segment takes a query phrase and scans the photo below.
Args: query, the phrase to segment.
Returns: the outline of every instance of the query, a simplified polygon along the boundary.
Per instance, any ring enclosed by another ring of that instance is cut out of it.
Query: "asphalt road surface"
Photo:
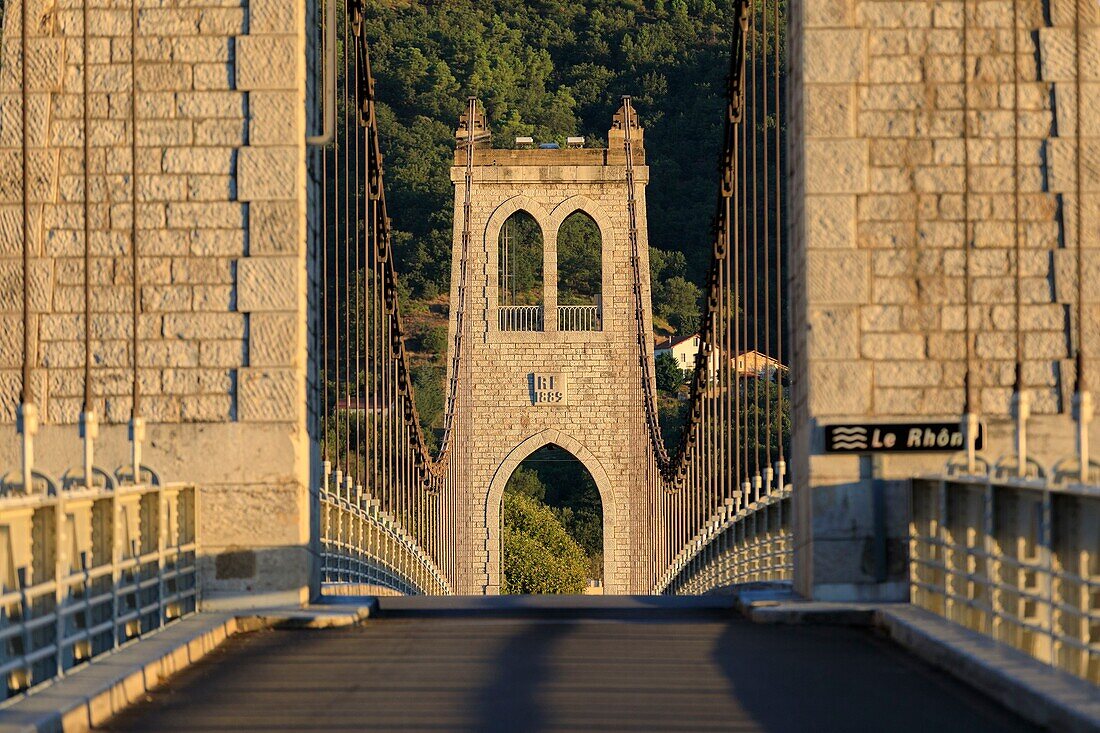
[[[359,627],[313,631],[264,631],[237,636],[104,728],[117,731],[627,731],[761,731],[772,733],[819,731],[959,732],[1036,731],[960,682],[921,663],[885,639],[859,628],[755,625],[734,615],[725,600],[627,599],[559,599],[472,600],[383,599],[383,613]]]

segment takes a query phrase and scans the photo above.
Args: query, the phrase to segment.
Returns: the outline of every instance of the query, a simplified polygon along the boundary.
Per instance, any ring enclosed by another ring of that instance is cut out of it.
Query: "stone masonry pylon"
[[[652,511],[646,490],[648,473],[640,348],[652,349],[644,190],[648,180],[640,127],[632,130],[644,311],[640,329],[634,310],[625,150],[621,123],[609,133],[609,148],[494,149],[487,135],[478,135],[470,167],[470,233],[464,269],[461,262],[467,173],[466,123],[463,119],[452,175],[455,186],[455,230],[451,296],[450,344],[455,343],[463,271],[466,275],[462,369],[455,418],[461,437],[453,459],[458,462],[459,492],[457,593],[498,593],[500,588],[501,499],[505,484],[516,467],[536,450],[551,443],[568,451],[589,470],[599,489],[603,506],[605,585],[607,593],[649,592],[648,551]],[[599,330],[560,330],[557,300],[557,238],[562,221],[581,210],[598,224],[602,241],[602,280]],[[531,215],[542,230],[544,292],[540,330],[508,330],[498,311],[498,242],[504,222],[521,209]],[[483,120],[475,120],[475,132],[487,130]]]

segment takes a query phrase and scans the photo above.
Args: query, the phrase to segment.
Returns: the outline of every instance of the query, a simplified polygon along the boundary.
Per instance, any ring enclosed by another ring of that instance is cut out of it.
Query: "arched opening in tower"
[[[578,209],[565,219],[558,230],[557,243],[557,299],[559,311],[559,330],[568,331],[600,330],[602,318],[602,237],[598,224],[586,213]]]
[[[509,217],[502,226],[498,240],[498,303],[500,331],[543,331],[544,281],[544,244],[542,231],[535,219],[528,212],[520,210]]]
[[[518,466],[509,479],[502,498],[501,521],[501,594],[577,594],[603,592],[603,509],[600,494],[594,479],[584,465],[565,449],[550,444],[534,452]]]

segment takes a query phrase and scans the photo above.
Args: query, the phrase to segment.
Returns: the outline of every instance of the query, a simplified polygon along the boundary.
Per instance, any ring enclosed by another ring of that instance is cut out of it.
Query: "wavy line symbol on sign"
[[[865,428],[856,426],[857,427],[834,427],[832,431],[832,445],[834,449],[857,450],[868,448],[867,437],[867,432]]]

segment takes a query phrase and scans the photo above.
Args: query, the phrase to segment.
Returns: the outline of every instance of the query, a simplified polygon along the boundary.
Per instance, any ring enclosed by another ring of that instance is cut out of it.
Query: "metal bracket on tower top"
[[[326,14],[324,26],[324,45],[325,49],[323,83],[322,130],[321,135],[307,136],[306,141],[307,145],[316,146],[326,145],[333,140],[335,131],[336,79],[337,52],[336,47],[336,0],[322,0],[325,4]]]
[[[470,97],[469,102],[469,109],[461,115],[455,137],[457,142],[461,145],[470,145],[474,147],[481,147],[492,139],[486,116],[477,98]]]

